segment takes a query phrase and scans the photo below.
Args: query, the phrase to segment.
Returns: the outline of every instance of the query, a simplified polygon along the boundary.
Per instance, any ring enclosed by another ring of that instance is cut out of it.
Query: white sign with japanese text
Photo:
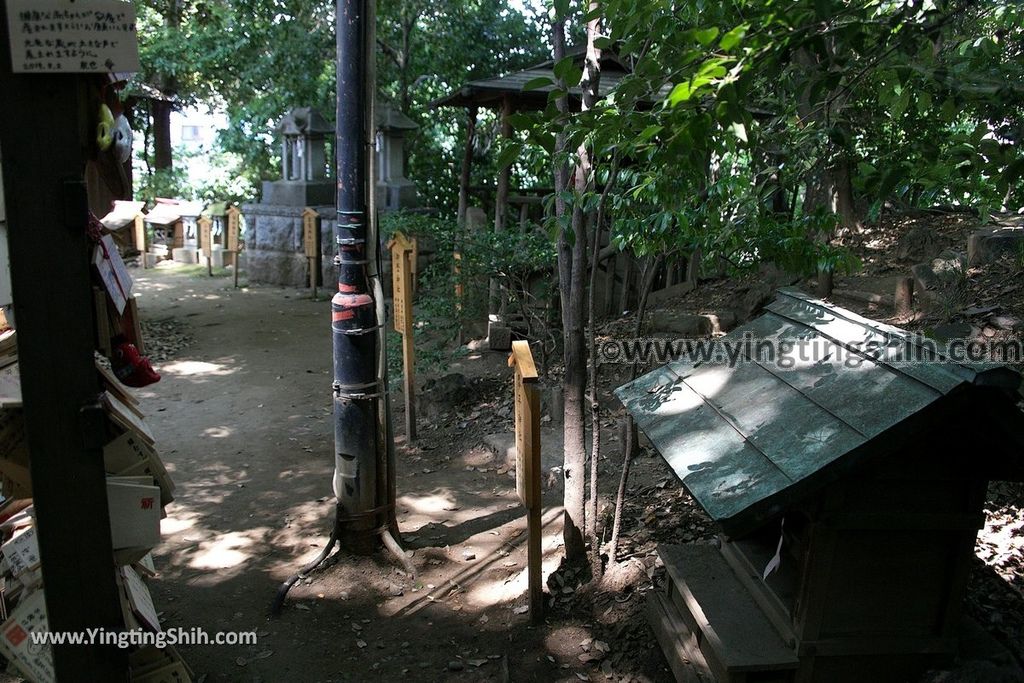
[[[136,29],[136,13],[132,3],[112,0],[6,0],[13,71],[17,73],[77,73],[136,72],[140,70]]]

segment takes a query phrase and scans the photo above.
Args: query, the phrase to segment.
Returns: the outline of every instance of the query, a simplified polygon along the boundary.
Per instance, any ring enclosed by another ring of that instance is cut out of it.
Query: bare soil
[[[484,433],[511,429],[511,383],[503,354],[472,353],[450,369],[476,378],[472,400],[430,423],[422,422],[417,448],[398,448],[398,520],[418,575],[411,578],[386,556],[357,557],[342,551],[325,568],[294,587],[279,620],[268,619],[269,606],[279,584],[317,554],[327,540],[333,515],[330,303],[310,300],[308,292],[251,285],[234,291],[228,279],[196,276],[190,270],[160,269],[136,272],[140,308],[164,360],[156,364],[163,380],[137,393],[179,491],[163,523],[164,541],[155,553],[159,576],[150,584],[165,627],[202,628],[208,631],[257,631],[258,645],[179,647],[202,681],[359,681],[363,680],[484,681],[672,680],[642,620],[643,592],[651,588],[654,569],[653,543],[642,543],[644,531],[625,541],[635,576],[621,593],[577,596],[579,579],[573,571],[557,571],[561,557],[560,490],[545,491],[544,530],[545,575],[555,596],[544,626],[531,627],[525,612],[525,520],[508,468],[481,444]],[[668,503],[681,497],[661,460],[647,456],[638,463],[631,495],[653,487],[666,505],[645,520],[645,508],[629,506],[629,528],[679,514]],[[610,492],[616,483],[618,448],[611,444],[604,479]],[[401,395],[395,395],[397,431],[402,431]]]
[[[259,285],[233,289],[228,278],[207,278],[186,269],[164,268],[134,273],[163,381],[138,393],[179,492],[164,522],[164,542],[155,553],[159,575],[151,584],[165,627],[201,627],[209,631],[257,631],[257,646],[192,646],[179,649],[204,681],[351,681],[374,680],[451,681],[672,681],[671,675],[642,614],[647,591],[665,585],[656,543],[711,543],[715,530],[659,457],[645,447],[635,462],[627,497],[618,569],[601,591],[587,587],[587,569],[561,566],[561,493],[557,476],[549,478],[544,496],[544,570],[549,606],[543,626],[531,627],[526,612],[525,521],[509,468],[482,443],[486,434],[512,430],[512,386],[504,354],[472,351],[444,367],[420,367],[417,384],[450,370],[470,378],[471,398],[421,422],[417,446],[398,445],[398,514],[404,544],[418,573],[409,577],[387,556],[357,557],[344,551],[292,590],[281,618],[271,621],[267,612],[278,585],[319,552],[329,535],[334,506],[332,492],[331,348],[328,301],[311,301],[308,292]],[[993,487],[987,525],[980,536],[967,611],[1020,658],[1024,658],[1024,529],[1021,487]],[[622,409],[609,391],[626,380],[625,366],[602,368],[601,525],[607,528],[620,470]],[[866,268],[839,286],[891,294],[890,282],[910,269],[892,258],[893,244],[911,224],[900,222],[885,239],[864,235],[855,246]],[[1020,272],[1009,261],[970,273],[963,309],[999,306],[1000,311],[1021,316]],[[742,281],[713,280],[666,306],[690,313],[721,313]],[[937,225],[943,245],[965,244],[970,222],[950,219]],[[601,327],[601,334],[626,335],[633,322],[621,319]],[[878,307],[841,301],[867,315],[898,323]],[[403,433],[402,398],[396,384],[394,425]],[[921,330],[943,321],[924,316],[906,323]],[[985,319],[957,313],[981,335]],[[558,367],[552,367],[549,382],[557,387]]]

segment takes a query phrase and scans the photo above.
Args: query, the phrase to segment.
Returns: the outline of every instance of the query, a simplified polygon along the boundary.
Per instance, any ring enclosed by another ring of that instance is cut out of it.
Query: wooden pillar
[[[141,264],[144,269],[148,267],[146,257],[148,250],[145,221],[143,213],[140,211],[134,218],[133,232],[135,245],[136,249],[138,249],[140,253]]]
[[[458,212],[457,220],[460,228],[465,228],[466,222],[466,215],[469,204],[469,191],[471,180],[473,149],[475,142],[478,108],[474,106],[468,109],[467,132],[460,177]]]
[[[231,254],[233,275],[233,286],[237,289],[239,272],[240,230],[241,212],[236,206],[231,206],[227,209],[226,216],[226,228],[225,243],[226,251]]]
[[[89,210],[84,179],[85,159],[82,152],[94,144],[95,126],[89,124],[93,110],[86,96],[88,84],[96,78],[67,74],[13,74],[10,56],[6,3],[0,0],[0,89],[6,100],[0,111],[0,131],[11,278],[16,315],[23,410],[29,452],[36,526],[50,632],[85,632],[91,629],[123,630],[124,624],[115,576],[102,448],[108,419],[98,400],[100,385],[94,359],[95,330],[91,265],[92,245],[87,236]],[[67,644],[52,647],[57,681],[127,681],[127,651],[114,647],[86,647]],[[26,123],[42,135],[25,134]]]
[[[413,444],[416,438],[415,387],[415,359],[412,290],[412,262],[415,245],[401,233],[397,233],[389,243],[392,261],[392,292],[394,327],[402,336],[403,358],[403,372],[405,407],[406,434],[408,443]]]
[[[201,252],[206,261],[208,276],[212,277],[213,273],[212,266],[213,241],[212,230],[212,221],[208,216],[204,216],[198,219],[199,239]]]
[[[531,623],[538,624],[542,622],[544,605],[542,580],[541,513],[543,506],[540,481],[541,477],[540,403],[537,386],[538,374],[528,341],[519,340],[512,343],[512,352],[508,362],[514,370],[515,437],[516,449],[516,478],[517,494],[527,511],[528,543],[528,590]]]

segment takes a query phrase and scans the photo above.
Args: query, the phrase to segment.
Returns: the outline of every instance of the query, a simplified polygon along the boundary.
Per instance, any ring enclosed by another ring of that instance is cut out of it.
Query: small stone
[[[448,670],[454,672],[461,671],[465,668],[462,662],[458,660],[453,660],[448,663]]]

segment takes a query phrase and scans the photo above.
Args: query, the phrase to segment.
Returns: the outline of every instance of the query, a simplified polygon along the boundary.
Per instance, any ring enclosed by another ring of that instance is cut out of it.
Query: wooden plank
[[[93,301],[94,315],[96,323],[96,348],[105,356],[109,357],[112,355],[111,332],[108,309],[107,305],[108,297],[105,291],[97,287],[93,287]]]
[[[715,683],[717,679],[711,671],[698,646],[696,637],[681,619],[674,605],[663,596],[654,592],[649,592],[647,600],[646,616],[677,683]]]
[[[145,342],[141,327],[141,318],[138,310],[137,301],[134,296],[130,296],[127,301],[124,317],[126,320],[126,324],[130,326],[132,341],[140,354],[144,355],[146,352]]]
[[[142,440],[152,447],[155,443],[155,439],[147,424],[132,411],[122,404],[116,397],[109,393],[104,393],[101,397],[103,403],[107,410],[108,414],[116,424],[126,431],[133,432],[139,435]]]
[[[140,251],[140,258],[143,269],[147,269],[146,255],[148,247],[145,221],[143,213],[139,212],[135,217],[134,221],[133,236],[136,249]]]
[[[701,633],[702,651],[706,656],[711,652],[728,673],[795,669],[800,664],[795,652],[788,648],[716,548],[704,545],[684,546],[661,544],[658,549],[674,588],[685,602],[686,607]]]
[[[306,258],[314,258],[318,257],[320,253],[319,230],[318,224],[320,220],[319,212],[307,206],[302,213],[303,233],[303,242]]]
[[[210,218],[203,216],[198,221],[200,244],[201,251],[206,261],[208,276],[212,277],[213,273],[212,268],[212,251],[213,241],[212,228],[213,224]]]
[[[394,323],[395,329],[402,335],[403,347],[403,382],[405,405],[406,434],[409,444],[416,441],[415,382],[415,355],[412,294],[412,243],[401,233],[396,233],[394,238],[388,244],[392,259],[392,270]]]
[[[515,436],[516,450],[516,484],[517,494],[527,510],[528,540],[528,580],[531,621],[537,625],[542,619],[544,605],[542,581],[541,523],[542,497],[540,481],[541,472],[540,407],[539,391],[536,386],[537,373],[528,342],[518,341],[513,343],[513,352],[509,357],[509,364],[514,370]]]
[[[512,354],[509,360],[510,368],[514,365],[517,369],[521,377],[523,382],[530,383],[535,382],[538,378],[538,374],[530,346],[528,341],[524,340],[518,340],[512,342]]]
[[[394,329],[403,334],[412,331],[412,308],[411,263],[409,257],[412,250],[412,243],[401,233],[395,233],[394,237],[387,245],[390,251],[392,260],[392,290]]]
[[[88,231],[88,202],[82,176],[84,150],[90,149],[95,129],[87,125],[95,110],[84,97],[94,79],[71,75],[12,75],[9,50],[0,49],[0,92],[9,93],[19,106],[0,106],[0,129],[12,291],[16,306],[26,435],[31,457],[30,468],[49,629],[54,632],[85,632],[94,628],[120,630],[121,619],[114,573],[100,435],[105,422],[97,401],[100,383],[93,364],[95,342]],[[53,646],[53,662],[58,680],[123,681],[127,678],[127,652],[118,648],[84,647],[67,644]],[[45,131],[45,154],[40,154],[40,136],[24,134],[27,115],[34,130]],[[8,33],[6,12],[0,11],[0,44]]]
[[[232,206],[227,209],[226,234],[226,246],[227,250],[237,254],[240,247],[240,234],[241,212],[236,206]]]
[[[139,402],[117,378],[111,370],[96,359],[95,365],[103,380],[107,390],[115,394],[122,403],[133,409],[133,411],[142,416],[138,409]]]
[[[796,639],[792,629],[791,605],[786,605],[776,592],[769,587],[762,578],[764,567],[755,567],[748,556],[737,545],[724,537],[720,537],[720,552],[733,571],[780,635],[784,643],[790,648],[796,648]]]

